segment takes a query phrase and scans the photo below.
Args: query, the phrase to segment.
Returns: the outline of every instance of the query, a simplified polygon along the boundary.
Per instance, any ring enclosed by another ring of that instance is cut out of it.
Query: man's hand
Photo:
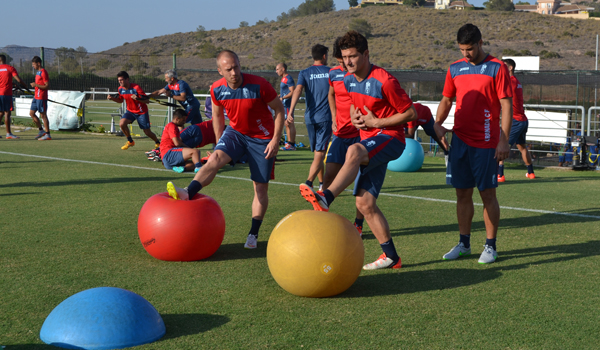
[[[435,124],[434,122],[434,129],[438,138],[439,139],[441,140],[449,130],[444,127],[440,124],[436,122]]]
[[[36,83],[32,83],[34,82],[30,83],[30,86],[34,88],[36,87]]]
[[[508,158],[510,150],[510,146],[506,137],[503,132],[501,132],[500,139],[497,148],[496,147],[495,157],[497,161],[502,161]]]
[[[293,112],[291,109],[288,113],[288,115],[285,121],[285,125],[288,126],[294,123],[294,119]]]
[[[359,108],[356,108],[352,107],[350,111],[351,121],[354,126],[358,129],[363,130],[367,129],[364,122],[362,113],[361,112]]]
[[[266,154],[265,159],[269,159],[274,157],[277,155],[279,148],[279,140],[276,140],[274,139],[270,141],[266,148],[264,152]]]

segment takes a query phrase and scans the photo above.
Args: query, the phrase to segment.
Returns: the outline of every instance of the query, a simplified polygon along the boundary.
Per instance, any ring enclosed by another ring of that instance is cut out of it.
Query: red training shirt
[[[2,64],[0,67],[0,96],[12,96],[13,77],[18,75],[15,68],[7,64]]]
[[[513,95],[513,119],[519,121],[528,121],[524,111],[523,91],[522,86],[518,79],[514,76],[510,76]]]
[[[419,125],[423,125],[428,123],[432,118],[432,114],[430,108],[419,103],[413,103],[414,106],[418,116],[418,119],[411,121],[407,123],[407,127],[410,129],[414,129],[418,128]]]
[[[169,122],[165,127],[162,134],[161,138],[160,147],[161,158],[170,150],[176,147],[173,142],[172,138],[176,137],[180,137],[180,132],[178,126],[172,122]]]
[[[134,83],[130,83],[130,87],[127,89],[123,87],[119,87],[118,90],[119,96],[124,99],[126,103],[126,107],[128,111],[137,114],[144,114],[148,112],[148,108],[146,104],[136,100],[131,99],[134,95],[138,97],[146,96],[145,92],[141,88],[140,86]]]
[[[337,137],[344,138],[352,138],[360,136],[359,130],[352,124],[350,116],[350,110],[352,103],[352,101],[344,85],[344,76],[348,73],[340,66],[332,68],[329,72],[329,85],[333,87],[335,92],[336,114],[336,123],[337,129],[334,133]]]
[[[49,82],[49,79],[47,71],[43,68],[40,69],[40,70],[36,72],[35,80],[35,84],[42,85],[44,85]],[[44,90],[37,87],[35,87],[35,96],[34,98],[38,100],[47,100],[48,98],[48,90]]]

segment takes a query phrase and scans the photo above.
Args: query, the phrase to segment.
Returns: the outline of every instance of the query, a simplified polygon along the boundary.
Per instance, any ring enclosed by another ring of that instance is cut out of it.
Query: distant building
[[[449,9],[462,10],[468,7],[474,7],[465,0],[457,1],[445,0],[428,0],[422,7],[426,8],[445,9]],[[359,8],[364,5],[402,5],[404,0],[362,0],[358,6],[350,8]]]
[[[535,12],[544,15],[555,15],[563,17],[580,18],[589,18],[589,12],[596,10],[592,7],[562,2],[559,0],[538,0],[537,5],[515,5],[515,11],[522,12]]]
[[[435,9],[442,10],[447,9],[460,10],[464,10],[464,9],[469,7],[473,7],[474,6],[470,4],[469,5],[467,1],[460,1],[440,0],[435,0]]]

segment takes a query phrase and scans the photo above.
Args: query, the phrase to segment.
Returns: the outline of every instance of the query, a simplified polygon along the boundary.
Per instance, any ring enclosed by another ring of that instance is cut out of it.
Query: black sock
[[[251,228],[249,234],[253,235],[257,237],[258,237],[258,233],[261,225],[263,221],[261,220],[256,219],[252,218],[252,223]]]
[[[130,142],[133,142],[133,140],[131,136],[127,136],[127,140]]]
[[[491,247],[495,250],[496,250],[496,238],[491,239],[487,239],[486,237],[486,245],[490,246]]]
[[[355,222],[356,226],[362,227],[364,222],[364,218],[362,219],[355,218]]]
[[[533,166],[534,165],[529,165],[528,164],[527,169],[528,174],[534,173]]]
[[[312,188],[313,186],[313,181],[306,180],[305,184],[310,187]]]
[[[334,201],[335,197],[331,191],[327,189],[323,192],[328,206]]]
[[[40,130],[38,131],[43,131],[43,128],[41,127],[37,128]]]
[[[381,247],[386,256],[396,262],[399,260],[399,255],[398,255],[396,250],[392,239],[390,239],[390,240],[384,243],[380,244]]]
[[[196,163],[195,162],[195,167],[198,168],[200,168],[202,165],[202,163],[200,162]]]
[[[470,248],[470,236],[472,235],[460,235],[460,242],[462,242],[465,248]]]
[[[188,193],[189,199],[192,199],[202,188],[202,186],[198,181],[194,180],[193,180],[188,187]]]
[[[504,165],[499,165],[498,168],[498,176],[504,176]]]

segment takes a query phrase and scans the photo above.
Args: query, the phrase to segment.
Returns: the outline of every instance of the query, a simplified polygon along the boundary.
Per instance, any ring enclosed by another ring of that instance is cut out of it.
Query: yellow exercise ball
[[[308,210],[301,210],[289,214],[278,223],[272,232],[268,242],[267,251],[267,260],[270,271],[276,282],[285,290],[292,294],[305,297],[327,297],[336,295],[345,291],[355,282],[361,271],[364,260],[364,249],[361,237],[352,223],[342,216],[333,213]]]

